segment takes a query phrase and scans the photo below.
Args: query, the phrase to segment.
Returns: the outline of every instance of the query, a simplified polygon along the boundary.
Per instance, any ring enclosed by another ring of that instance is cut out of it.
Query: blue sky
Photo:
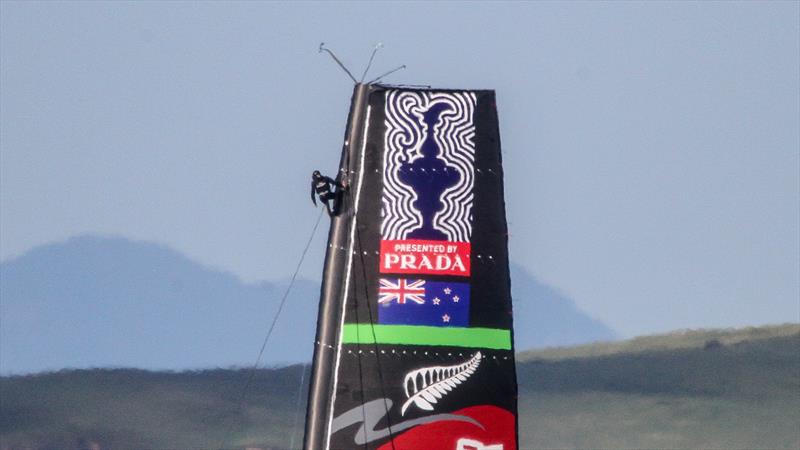
[[[37,245],[87,233],[111,234],[168,244],[202,263],[232,272],[247,281],[289,276],[316,215],[308,199],[308,178],[312,169],[335,170],[351,91],[350,81],[316,48],[324,40],[359,74],[375,42],[386,44],[376,58],[375,73],[404,63],[409,67],[389,81],[497,90],[505,163],[512,258],[540,278],[573,298],[580,307],[625,335],[692,327],[733,326],[800,320],[800,4],[796,2],[345,3],[23,2],[0,2],[0,258],[7,260]],[[302,275],[319,279],[325,232],[319,235]]]

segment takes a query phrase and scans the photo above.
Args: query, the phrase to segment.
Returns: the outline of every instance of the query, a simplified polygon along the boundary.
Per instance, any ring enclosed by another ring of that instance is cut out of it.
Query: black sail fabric
[[[375,85],[357,87],[352,111],[340,175],[345,189],[338,234],[331,231],[325,277],[337,277],[336,289],[327,289],[342,297],[321,308],[320,324],[312,390],[329,397],[323,401],[310,401],[309,419],[322,434],[321,440],[306,435],[306,448],[345,449],[406,449],[509,450],[517,448],[517,400],[502,163],[494,92],[403,88]]]

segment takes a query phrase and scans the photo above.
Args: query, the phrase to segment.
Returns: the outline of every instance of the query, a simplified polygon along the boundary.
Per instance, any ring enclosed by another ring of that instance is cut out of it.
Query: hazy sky
[[[351,89],[350,81],[316,47],[324,40],[359,75],[375,42],[386,44],[376,58],[375,74],[403,63],[409,68],[389,81],[497,90],[505,168],[512,259],[574,299],[580,307],[625,335],[690,327],[733,326],[800,320],[800,2],[450,3],[90,3],[2,1],[0,8],[0,255],[5,261],[35,246],[83,233],[105,233],[164,243],[205,264],[232,272],[249,281],[289,276],[316,216],[307,191],[311,170],[336,171]],[[322,231],[302,274],[318,280],[323,256]]]

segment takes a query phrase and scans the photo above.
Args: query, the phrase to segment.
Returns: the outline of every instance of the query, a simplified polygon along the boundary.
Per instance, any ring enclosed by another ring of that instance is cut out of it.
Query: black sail
[[[325,264],[305,436],[305,449],[407,449],[508,450],[517,448],[517,400],[502,163],[494,91],[420,89],[356,84],[337,181],[344,186],[340,211],[332,219]]]

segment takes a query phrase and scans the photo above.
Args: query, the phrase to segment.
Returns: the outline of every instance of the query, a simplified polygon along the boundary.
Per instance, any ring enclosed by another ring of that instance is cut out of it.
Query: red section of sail
[[[428,240],[381,240],[380,273],[416,274],[470,276],[470,254],[471,244],[466,242],[434,241]]]
[[[378,450],[516,450],[516,440],[515,419],[513,414],[506,410],[495,406],[485,405],[461,409],[451,414],[469,417],[481,424],[482,428],[474,424],[461,421],[439,421],[414,427],[394,438],[393,442],[389,442],[380,447]]]

